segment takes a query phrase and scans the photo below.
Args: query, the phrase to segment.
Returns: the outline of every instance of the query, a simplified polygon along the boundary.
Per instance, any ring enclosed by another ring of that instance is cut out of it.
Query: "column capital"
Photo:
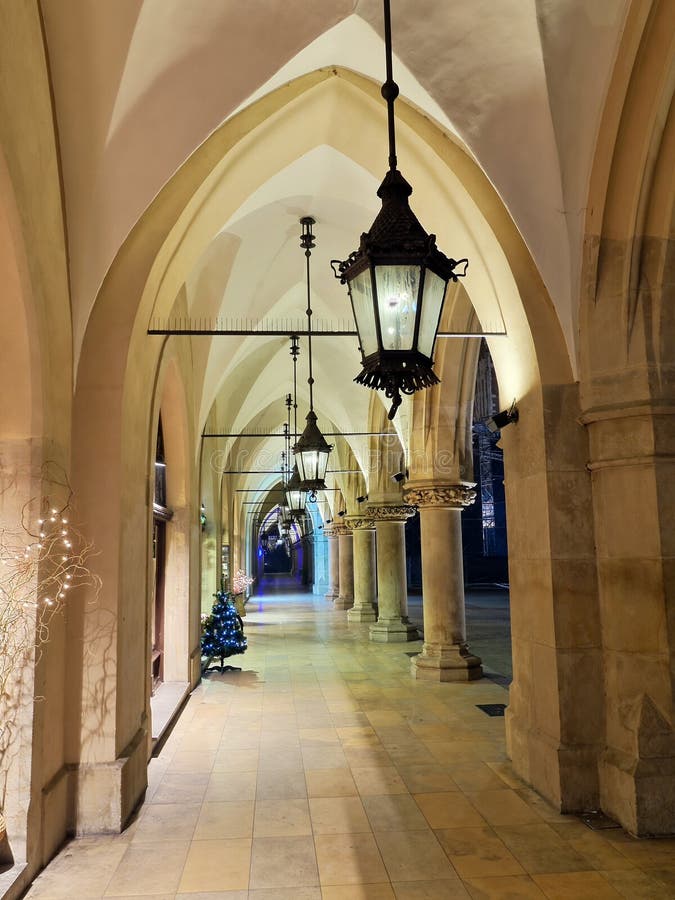
[[[457,483],[444,485],[430,485],[426,487],[412,488],[405,491],[405,501],[418,508],[433,507],[440,507],[460,509],[471,505],[476,499],[475,483]]]
[[[398,521],[403,522],[415,515],[416,509],[413,505],[403,504],[391,505],[369,506],[366,511],[367,518],[375,522],[382,521]]]
[[[332,531],[334,535],[338,536],[351,534],[351,528],[344,522],[340,522],[332,526]]]
[[[362,516],[351,516],[347,517],[346,524],[353,530],[375,530],[375,522],[373,518],[369,516],[364,515]]]

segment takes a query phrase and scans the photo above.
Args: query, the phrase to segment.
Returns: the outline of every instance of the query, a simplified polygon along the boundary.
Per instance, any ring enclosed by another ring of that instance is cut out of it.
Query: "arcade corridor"
[[[0,748],[0,899],[382,900],[674,898],[675,881],[675,0],[122,0],[0,0]],[[242,672],[201,674],[205,661],[243,649],[239,623],[224,594],[238,601],[251,589]],[[293,576],[308,593],[273,592],[271,574]],[[504,715],[490,718],[479,704],[504,704]]]
[[[221,900],[449,900],[456,898],[669,898],[675,889],[674,840],[641,842],[616,829],[594,832],[573,816],[560,816],[513,775],[504,747],[504,719],[488,717],[476,704],[507,703],[507,691],[487,679],[467,684],[441,684],[411,680],[409,658],[422,644],[380,644],[367,641],[367,625],[350,624],[322,598],[285,592],[251,600],[245,622],[250,649],[237,659],[242,672],[209,675],[193,694],[174,731],[149,769],[150,787],[138,816],[120,836],[93,837],[69,844],[40,876],[27,896],[31,900],[130,898]]]

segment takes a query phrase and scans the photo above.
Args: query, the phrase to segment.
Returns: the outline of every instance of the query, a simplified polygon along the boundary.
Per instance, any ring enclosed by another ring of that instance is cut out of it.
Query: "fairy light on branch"
[[[78,587],[87,587],[97,594],[101,584],[99,577],[92,572],[88,564],[94,552],[93,546],[71,522],[71,507],[72,493],[65,474],[55,478],[52,464],[50,468],[43,467],[41,481],[53,484],[55,491],[67,499],[60,505],[47,498],[30,500],[23,506],[16,526],[0,528],[0,775],[6,775],[3,761],[12,745],[19,708],[32,693],[28,676],[40,658],[56,616],[62,612],[70,594]],[[5,783],[0,778],[0,824],[3,817]]]

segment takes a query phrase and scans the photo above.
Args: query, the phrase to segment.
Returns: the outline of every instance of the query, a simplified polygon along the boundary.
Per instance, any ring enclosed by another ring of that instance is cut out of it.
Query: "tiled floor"
[[[475,704],[507,702],[505,689],[487,680],[467,685],[439,685],[411,681],[408,653],[421,645],[370,644],[365,626],[347,624],[345,612],[334,612],[322,598],[294,594],[252,602],[245,622],[250,650],[231,662],[242,665],[242,672],[210,675],[196,691],[159,757],[151,762],[146,802],[124,835],[72,841],[38,879],[27,896],[33,900],[128,898],[215,900],[450,900],[457,898],[548,898],[554,900],[675,897],[675,841],[635,841],[617,830],[594,833],[573,817],[560,816],[514,776],[504,753],[504,718],[488,718]]]

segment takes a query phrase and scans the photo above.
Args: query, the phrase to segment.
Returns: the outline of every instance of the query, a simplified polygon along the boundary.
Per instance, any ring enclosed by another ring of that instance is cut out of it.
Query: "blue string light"
[[[220,591],[215,595],[216,599],[211,614],[204,623],[201,643],[202,655],[206,657],[219,657],[223,659],[229,656],[246,652],[247,646],[247,641],[243,631],[243,624],[228,593]]]

